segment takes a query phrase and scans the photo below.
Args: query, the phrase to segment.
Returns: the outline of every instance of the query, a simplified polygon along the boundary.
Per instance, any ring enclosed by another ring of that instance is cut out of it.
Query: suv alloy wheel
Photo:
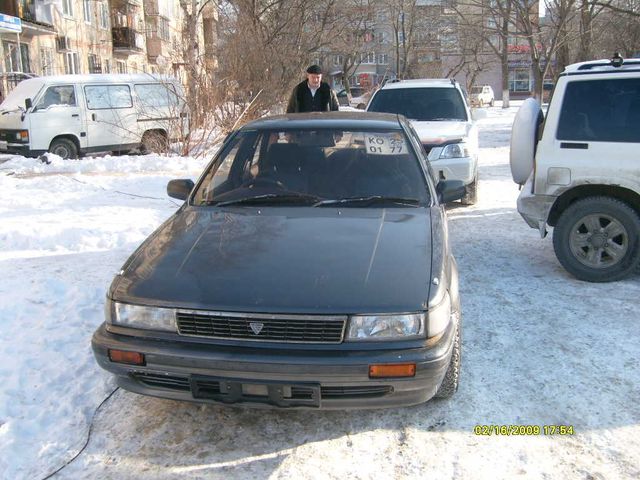
[[[633,271],[640,263],[640,219],[633,209],[621,201],[608,197],[601,196],[582,199],[569,206],[561,215],[553,232],[553,243],[556,256],[565,269],[579,279],[592,282],[616,281],[623,278]]]

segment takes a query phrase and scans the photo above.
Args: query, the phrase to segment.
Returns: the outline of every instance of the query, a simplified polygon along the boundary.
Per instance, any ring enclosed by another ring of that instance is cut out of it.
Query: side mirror
[[[32,99],[30,98],[26,98],[25,101],[25,106],[26,110],[28,110],[33,106]]]
[[[488,114],[486,110],[481,108],[474,108],[472,111],[472,119],[476,121],[484,119],[488,117]]]
[[[465,196],[466,192],[466,188],[463,182],[459,180],[441,180],[436,187],[436,191],[439,197],[440,203],[446,203],[461,199]]]
[[[170,197],[175,198],[181,200],[186,200],[195,185],[193,181],[189,179],[177,179],[175,180],[171,180],[167,185],[167,193]]]

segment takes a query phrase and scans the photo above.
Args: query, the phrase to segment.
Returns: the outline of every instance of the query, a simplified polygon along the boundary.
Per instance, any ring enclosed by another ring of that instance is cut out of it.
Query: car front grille
[[[352,398],[375,397],[382,396],[392,392],[394,388],[391,386],[372,386],[341,386],[335,387],[333,386],[321,387],[322,398],[327,399],[336,399],[341,398],[345,399]]]
[[[191,390],[189,379],[188,377],[173,376],[143,372],[133,374],[134,378],[144,384],[151,387],[185,391]]]
[[[183,312],[179,311],[176,315],[178,330],[181,335],[230,339],[237,339],[257,341],[267,341],[291,343],[338,343],[342,342],[347,317],[303,316],[296,317],[291,316],[248,315],[224,314],[211,314],[199,312]]]

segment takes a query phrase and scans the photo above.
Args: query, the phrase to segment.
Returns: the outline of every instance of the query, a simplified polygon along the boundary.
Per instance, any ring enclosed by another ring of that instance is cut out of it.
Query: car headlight
[[[173,332],[177,331],[174,309],[141,306],[125,304],[117,302],[113,302],[112,307],[107,315],[107,322],[116,325],[126,327],[153,330],[171,331]]]
[[[350,317],[348,330],[346,340],[351,341],[366,341],[406,339],[410,337],[424,336],[425,326],[425,314],[399,314],[397,315],[358,315]]]
[[[469,153],[468,146],[464,143],[453,143],[445,146],[440,154],[440,159],[459,158],[469,157]]]

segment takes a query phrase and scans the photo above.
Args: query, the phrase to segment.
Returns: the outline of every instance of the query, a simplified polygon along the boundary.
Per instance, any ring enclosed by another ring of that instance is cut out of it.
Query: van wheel
[[[608,197],[590,197],[578,201],[568,207],[559,218],[553,232],[553,245],[558,260],[566,270],[578,279],[591,282],[604,282],[620,280],[634,271],[640,263],[640,218],[635,210],[619,200]]]
[[[435,395],[436,398],[449,398],[457,391],[459,384],[459,379],[461,363],[461,322],[459,321],[456,327],[456,333],[450,363],[446,372],[444,378]]]
[[[472,183],[465,186],[466,192],[464,196],[461,200],[462,205],[475,205],[477,202],[477,190],[478,176],[477,174]]]
[[[49,148],[49,152],[59,156],[64,159],[74,159],[78,158],[78,150],[75,144],[72,140],[65,138],[59,138],[54,140],[51,144]]]
[[[163,153],[168,150],[169,144],[166,136],[163,132],[155,130],[145,132],[142,138],[141,145],[140,149],[142,154],[145,154],[153,152],[158,153]]]

